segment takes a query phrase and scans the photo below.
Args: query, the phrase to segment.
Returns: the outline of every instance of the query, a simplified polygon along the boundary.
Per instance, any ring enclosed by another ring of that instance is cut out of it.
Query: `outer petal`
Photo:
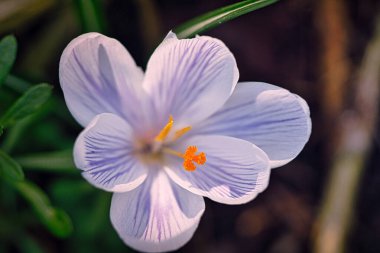
[[[141,84],[143,77],[143,72],[136,64],[126,49],[116,40],[107,37],[97,33],[88,33],[75,38],[65,49],[61,57],[59,71],[61,86],[63,90],[66,102],[72,114],[81,125],[85,126],[98,114],[108,112],[116,114],[123,117],[130,122],[136,121],[136,110],[133,110],[137,104],[142,92]]]
[[[194,133],[201,134],[215,134],[226,135],[250,141],[266,152],[270,160],[272,168],[281,166],[287,163],[296,157],[301,151],[308,140],[311,132],[311,122],[309,109],[307,103],[300,97],[276,86],[264,83],[251,83],[239,83],[231,97],[221,109],[199,125],[194,129]]]
[[[122,119],[114,114],[105,113],[96,116],[79,136],[76,141],[74,149],[74,158],[76,166],[83,171],[82,175],[93,185],[104,190],[118,192],[129,191],[137,187],[145,180],[147,173],[145,166],[141,164],[133,154],[133,147],[131,131],[131,127]]]
[[[146,181],[140,186],[131,192],[123,193],[117,193],[113,195],[110,214],[112,223],[119,235],[126,244],[137,250],[147,252],[159,252],[175,250],[184,245],[192,236],[197,227],[205,208],[203,197],[192,194],[173,183],[161,169],[157,168],[155,172],[149,175]]]
[[[196,170],[191,172],[185,171],[182,165],[182,161],[172,161],[170,165],[165,168],[170,177],[181,186],[193,193],[208,197],[213,200],[221,203],[230,204],[240,204],[248,202],[254,198],[267,187],[270,173],[269,161],[265,153],[259,148],[247,141],[225,136],[196,136],[187,139],[175,149],[180,150],[185,150],[186,145],[196,146],[200,152],[206,152],[207,162],[203,166],[198,166]]]
[[[178,41],[178,39],[175,33],[171,31],[168,32],[168,33],[160,44],[156,49],[155,51],[160,47],[173,40],[176,41]]]
[[[143,84],[144,89],[148,92],[151,98],[151,108],[153,129],[161,129],[163,125],[167,122],[169,115],[172,115],[177,127],[181,127],[184,125],[191,125],[209,116],[221,107],[231,94],[238,80],[238,72],[235,60],[232,54],[224,44],[219,40],[209,37],[203,36],[192,39],[186,39],[178,40],[173,33],[169,33],[163,43],[156,49],[148,63],[146,74]]]

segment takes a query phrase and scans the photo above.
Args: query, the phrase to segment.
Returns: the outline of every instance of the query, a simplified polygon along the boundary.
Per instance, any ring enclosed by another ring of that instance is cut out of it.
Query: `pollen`
[[[185,127],[175,132],[174,140],[176,140],[180,138],[189,131],[190,131],[192,127],[190,126],[186,126],[188,127]]]
[[[198,150],[196,146],[189,146],[183,155],[184,162],[183,163],[184,169],[187,171],[194,171],[196,170],[196,166],[195,164],[201,165],[205,164],[206,160],[206,154],[203,152],[198,153],[200,154],[196,154]]]
[[[170,115],[169,118],[168,122],[162,129],[159,134],[155,137],[155,141],[161,142],[165,140],[171,129],[174,123],[174,121],[172,115]]]

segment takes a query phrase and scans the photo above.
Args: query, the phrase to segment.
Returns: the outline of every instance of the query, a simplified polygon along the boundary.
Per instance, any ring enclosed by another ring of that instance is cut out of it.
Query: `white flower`
[[[90,183],[104,190],[114,192],[110,213],[112,224],[125,243],[138,250],[153,252],[175,250],[190,240],[205,209],[203,196],[224,204],[243,204],[253,199],[267,187],[271,168],[283,165],[295,158],[303,148],[310,135],[311,125],[308,106],[303,99],[281,88],[269,84],[249,82],[237,84],[239,74],[234,57],[222,41],[206,36],[179,40],[171,31],[150,58],[145,74],[136,64],[128,52],[118,41],[96,33],[84,34],[73,40],[64,51],[60,63],[60,81],[68,107],[75,118],[85,128],[76,141],[74,151],[75,164]]]

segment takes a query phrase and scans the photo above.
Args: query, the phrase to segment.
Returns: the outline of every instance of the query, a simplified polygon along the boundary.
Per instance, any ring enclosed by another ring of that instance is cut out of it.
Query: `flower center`
[[[183,166],[186,171],[195,171],[197,167],[196,165],[204,165],[206,161],[206,155],[203,151],[198,154],[197,155],[198,149],[196,146],[188,146],[185,152],[181,153],[170,148],[166,147],[161,148],[162,152],[168,154],[173,155],[179,157],[183,159]],[[174,132],[174,134],[170,135],[172,127],[173,127],[174,121],[173,117],[170,114],[168,122],[154,139],[157,145],[155,145],[156,149],[160,148],[169,137],[170,141],[174,141],[180,138],[190,130],[191,130],[191,126],[188,126]]]
[[[172,115],[170,115],[169,118],[168,122],[162,129],[159,134],[155,137],[155,141],[158,142],[164,142],[167,138],[170,133],[173,126],[174,122]],[[175,132],[173,138],[172,136],[172,141],[174,141],[180,138],[189,131],[191,130],[191,126],[187,126]]]

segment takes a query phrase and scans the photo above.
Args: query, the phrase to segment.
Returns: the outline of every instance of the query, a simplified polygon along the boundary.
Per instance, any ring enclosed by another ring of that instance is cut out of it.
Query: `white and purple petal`
[[[308,140],[311,132],[311,122],[309,109],[307,104],[300,96],[290,93],[289,91],[270,84],[262,83],[246,82],[248,83],[239,83],[231,97],[221,109],[193,129],[193,134],[217,134],[230,136],[246,140],[256,145],[264,151],[269,157],[272,168],[278,167],[287,163],[296,157],[301,151]]]
[[[133,191],[122,193],[115,193],[112,199],[110,215],[112,224],[123,241],[128,245],[137,250],[147,252],[163,252],[175,250],[182,246],[190,240],[198,225],[205,208],[204,199],[200,196],[194,195],[172,182],[161,168],[157,168],[154,172],[149,174],[145,182]]]
[[[84,127],[98,114],[103,113],[114,113],[124,118],[132,125],[138,116],[136,108],[143,93],[141,86],[143,78],[143,72],[135,63],[133,59],[125,48],[116,40],[97,33],[88,33],[80,36],[71,41],[64,51],[61,57],[59,69],[60,82],[68,108],[76,120]]]
[[[150,97],[150,102],[152,125],[154,129],[161,129],[167,122],[169,115],[172,115],[177,127],[191,125],[206,118],[220,108],[230,96],[238,80],[238,71],[234,57],[225,45],[220,40],[209,37],[203,36],[192,39],[183,39],[179,40],[170,32],[164,42],[155,50],[148,63],[145,78],[143,83],[143,87]]]
[[[228,204],[241,204],[252,200],[267,187],[270,173],[270,168],[267,155],[260,149],[251,143],[243,140],[225,136],[196,136],[188,138],[174,148],[183,151],[186,149],[186,145],[193,145],[197,147],[199,152],[206,153],[207,160],[205,164],[197,167],[195,171],[188,172],[183,168],[181,159],[171,159],[168,166],[165,169],[170,177],[181,186],[189,191],[209,198],[217,202]]]
[[[132,135],[132,130],[126,121],[116,115],[108,113],[98,115],[94,118],[76,140],[74,148],[74,160],[76,165],[79,169],[83,170],[82,175],[92,184],[97,187],[107,191],[120,192],[129,191],[140,185],[145,179],[147,175],[147,168],[139,161],[134,153],[134,145]]]

